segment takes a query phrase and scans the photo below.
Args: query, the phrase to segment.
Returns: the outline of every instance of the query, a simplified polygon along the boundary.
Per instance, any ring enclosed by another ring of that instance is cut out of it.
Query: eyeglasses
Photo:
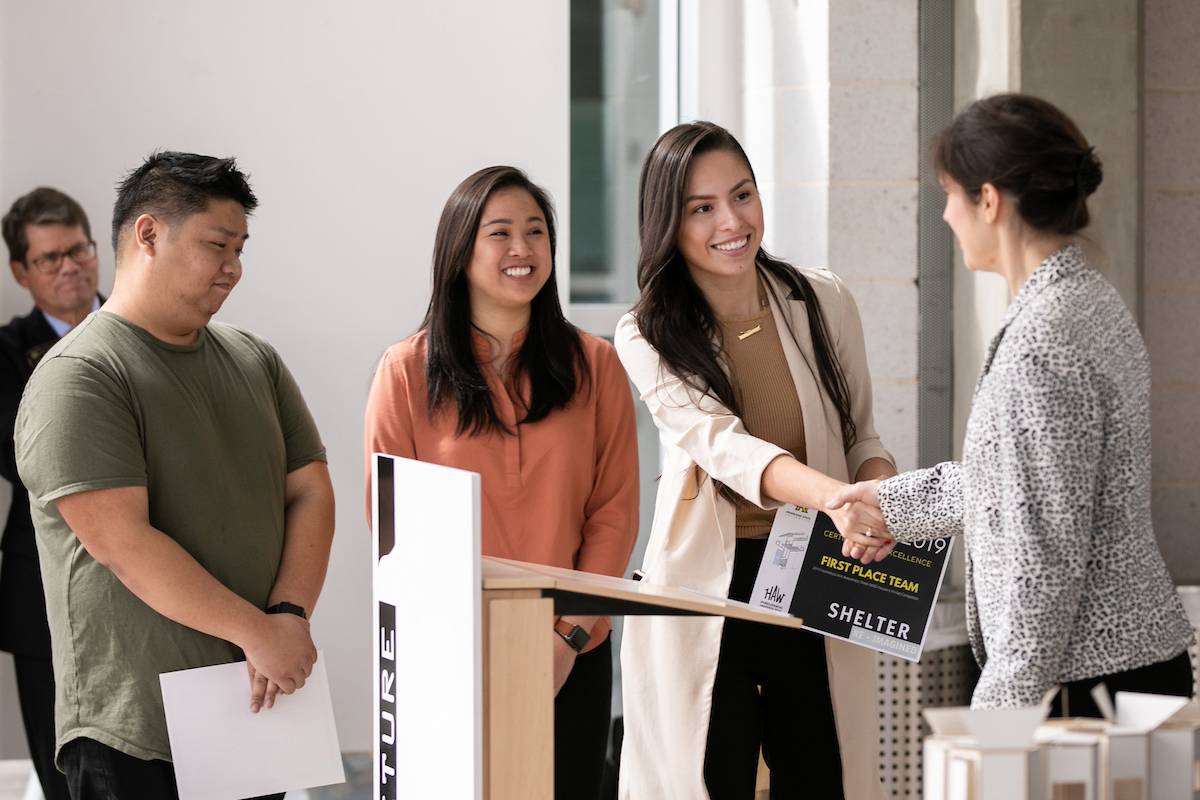
[[[27,263],[45,275],[55,275],[61,270],[64,258],[69,257],[77,265],[88,263],[96,257],[96,242],[88,240],[77,244],[65,251],[46,253]]]

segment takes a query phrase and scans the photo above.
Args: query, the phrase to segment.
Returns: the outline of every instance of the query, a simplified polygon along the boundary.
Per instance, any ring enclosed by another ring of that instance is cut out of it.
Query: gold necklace
[[[748,338],[761,331],[762,327],[761,323],[749,329],[742,331],[738,334],[739,341],[743,341]],[[767,300],[765,296],[760,294],[760,311],[767,308]]]
[[[762,330],[761,323],[747,330],[741,332],[737,335],[740,342],[759,332]]]

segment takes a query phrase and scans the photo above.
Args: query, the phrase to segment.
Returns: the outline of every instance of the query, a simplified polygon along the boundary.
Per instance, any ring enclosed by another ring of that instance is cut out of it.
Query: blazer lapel
[[[1008,320],[1004,325],[993,337],[989,344],[980,374],[975,387],[974,394],[978,394],[979,389],[988,373],[995,355],[1007,329],[1008,325]]]
[[[1008,328],[1030,302],[1048,286],[1052,285],[1065,276],[1083,267],[1082,255],[1078,245],[1069,245],[1048,258],[1035,270],[1009,305],[999,330],[990,341],[975,389],[976,395],[989,371],[999,347]]]
[[[829,426],[830,416],[817,377],[806,304],[802,299],[792,296],[790,287],[782,285],[771,276],[767,277],[775,291],[767,293],[786,359],[802,409],[807,461],[814,469],[826,471],[826,454],[828,443],[840,435]]]

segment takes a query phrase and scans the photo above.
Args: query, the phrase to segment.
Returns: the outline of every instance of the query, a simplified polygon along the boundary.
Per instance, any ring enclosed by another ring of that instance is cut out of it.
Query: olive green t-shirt
[[[57,749],[77,737],[88,737],[138,758],[171,760],[158,674],[240,660],[236,646],[173,622],[150,609],[87,552],[60,516],[54,500],[75,493],[106,488],[144,486],[148,491],[149,523],[175,540],[221,583],[259,608],[265,606],[279,567],[284,538],[286,474],[326,456],[319,434],[294,379],[271,346],[249,332],[214,322],[203,328],[192,346],[170,345],[112,313],[100,311],[91,315],[47,352],[32,375],[19,408],[15,437],[18,470],[30,494],[52,638]]]

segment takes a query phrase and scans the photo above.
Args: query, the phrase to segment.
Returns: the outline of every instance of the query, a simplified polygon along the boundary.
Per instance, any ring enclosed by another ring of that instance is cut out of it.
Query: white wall
[[[407,3],[355,0],[335,4],[270,1],[184,4],[120,0],[91,4],[54,0],[0,0],[0,205],[37,184],[53,184],[79,198],[92,217],[97,240],[106,241],[115,181],[155,147],[238,156],[262,203],[252,222],[243,281],[218,318],[257,330],[277,346],[303,388],[328,447],[338,502],[338,530],[326,588],[314,622],[315,637],[328,657],[343,750],[368,750],[370,745],[370,549],[362,502],[361,414],[374,361],[389,343],[413,331],[425,307],[433,232],[443,202],[456,183],[479,166],[504,162],[524,167],[558,199],[562,232],[567,231],[568,4],[554,0]],[[29,302],[4,277],[0,317],[24,312]],[[103,249],[103,286],[111,286],[112,257]],[[0,725],[16,724],[5,706]]]

